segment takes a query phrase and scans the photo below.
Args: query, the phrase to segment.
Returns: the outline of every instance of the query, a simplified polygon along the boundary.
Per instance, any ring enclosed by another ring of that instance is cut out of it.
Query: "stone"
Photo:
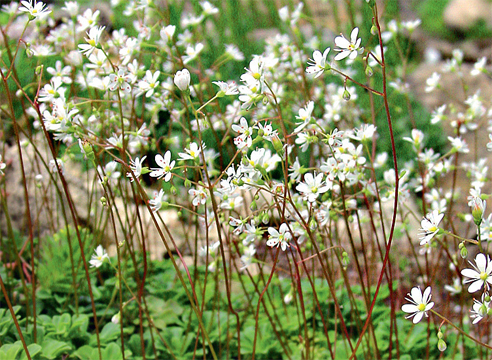
[[[492,3],[486,0],[451,0],[444,11],[443,16],[444,21],[447,26],[453,29],[461,31],[466,31],[478,21],[483,19],[492,28]]]

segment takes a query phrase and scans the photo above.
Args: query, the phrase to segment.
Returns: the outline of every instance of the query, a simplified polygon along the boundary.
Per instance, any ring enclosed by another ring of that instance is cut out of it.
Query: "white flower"
[[[164,200],[165,194],[163,190],[161,188],[159,192],[155,191],[154,194],[154,199],[149,200],[149,204],[153,212],[157,212],[162,206],[162,204]]]
[[[474,319],[472,323],[473,324],[475,324],[482,320],[485,316],[487,316],[490,309],[489,307],[490,303],[490,298],[489,294],[486,292],[482,294],[481,301],[474,299],[474,303],[472,307],[470,318]]]
[[[28,12],[29,14],[30,20],[33,20],[39,17],[42,18],[52,12],[49,8],[45,8],[45,4],[42,2],[38,2],[35,0],[33,2],[27,1],[21,1],[21,5],[22,5],[19,9],[19,11],[24,12]]]
[[[6,164],[2,162],[2,155],[0,155],[0,175],[3,175],[4,174],[2,170],[5,169],[6,165]]]
[[[472,265],[473,269],[465,269],[461,271],[461,274],[469,279],[465,279],[464,283],[471,283],[468,289],[469,293],[473,293],[479,290],[484,286],[488,289],[490,284],[492,284],[492,277],[490,277],[492,270],[492,263],[490,257],[485,255],[479,252],[476,256],[475,261],[476,265],[474,265],[470,262],[468,262]]]
[[[421,229],[419,229],[420,233],[419,232],[420,245],[426,244],[438,233],[439,229],[439,224],[444,216],[444,214],[440,214],[436,209],[431,213],[427,214],[427,216],[422,219],[421,224]]]
[[[482,58],[478,59],[476,63],[474,65],[474,69],[469,73],[473,76],[476,76],[480,74],[481,73],[486,73],[485,64],[486,66],[487,58],[485,57],[480,57]]]
[[[412,129],[411,133],[412,137],[411,138],[407,137],[403,137],[403,140],[407,141],[413,144],[414,150],[418,152],[421,148],[423,144],[424,133],[421,131],[417,129]]]
[[[41,102],[53,102],[57,98],[64,98],[65,88],[60,86],[63,84],[61,78],[55,77],[50,80],[50,84],[46,84],[40,91],[38,101]]]
[[[430,310],[434,306],[434,302],[430,302],[431,296],[431,287],[426,288],[423,295],[419,287],[414,287],[405,299],[413,304],[404,304],[401,310],[411,315],[406,316],[407,319],[413,317],[413,324],[419,323],[424,315],[427,317],[428,316],[426,312]]]
[[[201,189],[189,189],[188,193],[192,196],[193,196],[193,198],[192,202],[193,206],[197,206],[200,204],[204,205],[206,203],[207,195],[205,191]]]
[[[121,174],[120,172],[116,170],[119,164],[115,161],[110,161],[105,166],[103,171],[101,166],[98,166],[97,170],[101,178],[105,177],[109,180],[113,179],[115,180],[119,178]]]
[[[324,173],[317,174],[306,173],[304,177],[304,182],[297,185],[296,189],[302,193],[306,197],[308,202],[315,202],[319,194],[321,194],[329,190],[330,186],[326,185],[322,185],[323,183],[323,179]]]
[[[492,134],[489,134],[489,141],[490,139],[489,144],[488,142],[486,146],[488,151],[492,151]]]
[[[178,71],[175,75],[174,79],[174,83],[181,91],[185,91],[188,90],[190,83],[190,72],[186,69],[182,69],[184,70]]]
[[[452,150],[456,152],[464,153],[468,153],[470,151],[469,150],[468,146],[464,140],[460,137],[455,138],[448,136],[448,140],[450,141],[453,148]]]
[[[242,61],[244,60],[244,56],[242,52],[240,51],[238,47],[233,44],[226,44],[225,47],[225,51],[226,55],[236,61]]]
[[[131,82],[131,76],[123,69],[119,69],[117,73],[118,74],[110,74],[109,77],[110,81],[108,86],[109,90],[114,91],[118,89],[119,88],[123,91],[127,93],[131,93],[131,87],[129,83]]]
[[[462,289],[462,284],[460,278],[454,278],[453,281],[453,285],[444,285],[444,289],[448,291],[453,295],[461,293]]]
[[[63,160],[59,159],[56,159],[56,163],[55,164],[55,160],[51,159],[49,163],[49,168],[51,173],[58,173],[58,166],[60,169],[62,174],[64,174],[64,164]]]
[[[421,23],[421,20],[419,19],[414,20],[401,22],[401,27],[408,30],[407,31],[411,34]]]
[[[442,120],[446,119],[446,115],[444,113],[446,109],[446,104],[444,104],[432,112],[431,117],[431,124],[436,124],[438,123]]]
[[[140,160],[137,156],[134,160],[130,160],[130,167],[135,177],[134,178],[131,172],[127,172],[126,176],[129,177],[132,183],[135,179],[139,178],[142,172],[142,165],[147,156],[143,156]]]
[[[100,27],[93,26],[95,27],[90,28],[89,32],[87,32],[88,38],[85,38],[87,44],[82,44],[78,45],[79,48],[81,53],[87,56],[87,57],[91,55],[93,51],[97,48],[99,44],[99,40],[102,33],[105,28],[104,26]]]
[[[158,154],[155,156],[155,160],[159,168],[152,168],[153,171],[148,175],[152,177],[163,178],[166,183],[171,179],[172,174],[171,171],[175,164],[175,160],[171,161],[171,153],[169,150],[164,154],[164,158],[162,155]]]
[[[197,159],[200,154],[202,149],[199,147],[197,143],[194,142],[190,144],[190,148],[189,149],[185,149],[185,153],[178,153],[179,157],[180,156],[179,160],[193,160]],[[202,145],[203,149],[206,145]]]
[[[89,262],[91,266],[91,267],[95,267],[97,268],[101,266],[104,262],[106,258],[107,258],[109,262],[109,257],[107,253],[103,248],[100,244],[96,249]]]
[[[282,223],[278,231],[275,228],[271,227],[268,228],[269,237],[267,241],[266,245],[272,247],[276,247],[280,246],[284,252],[289,245],[288,241],[292,239],[292,235],[286,223]]]
[[[253,132],[252,128],[249,126],[247,120],[243,117],[241,117],[239,125],[235,124],[234,123],[231,127],[233,131],[237,132],[240,135],[234,139],[234,142],[238,149],[242,149],[245,147],[250,147],[252,143],[252,136],[251,136]]]
[[[47,72],[53,76],[54,77],[58,77],[63,83],[67,84],[71,84],[72,80],[70,77],[71,73],[71,68],[70,66],[66,66],[62,68],[62,62],[58,60],[55,65],[55,68],[49,67],[47,68]]]
[[[154,93],[154,91],[158,86],[160,82],[158,80],[160,73],[160,71],[156,71],[153,75],[150,70],[147,70],[146,73],[145,78],[141,81],[140,81],[138,85],[142,93],[146,92],[145,96],[148,97],[152,96]]]
[[[203,50],[204,46],[202,43],[197,43],[195,47],[194,47],[190,45],[186,48],[186,55],[183,56],[183,62],[185,65],[195,59],[200,53]]]
[[[60,9],[67,11],[72,18],[77,16],[77,15],[79,11],[79,6],[77,2],[75,1],[68,1],[64,4],[66,5]]]
[[[256,248],[254,244],[250,244],[244,248],[244,255],[242,255],[240,259],[243,265],[240,269],[240,270],[244,270],[245,269],[250,265],[251,265],[254,259],[254,255],[256,254]]]
[[[236,95],[239,93],[236,85],[234,81],[230,84],[222,81],[216,81],[211,83],[218,85],[220,89],[218,93],[217,94],[218,98],[226,95]]]
[[[296,123],[297,127],[294,129],[294,133],[296,133],[302,131],[306,125],[308,125],[311,120],[313,109],[314,111],[314,103],[315,102],[311,101],[303,108],[299,109],[298,117],[297,115],[296,118],[302,121],[300,123]]]
[[[90,8],[85,11],[83,15],[79,15],[77,18],[79,25],[77,29],[78,32],[86,30],[87,28],[95,26],[99,16],[100,12],[98,9],[94,13]]]
[[[309,59],[308,61],[308,65],[310,65],[306,68],[306,72],[309,74],[315,74],[315,78],[316,78],[323,74],[324,71],[330,69],[330,65],[326,66],[326,60],[327,56],[331,49],[328,47],[322,54],[319,50],[315,50],[313,53],[313,59]]]
[[[166,41],[171,40],[174,35],[176,28],[176,26],[174,25],[169,25],[161,29],[160,34],[161,38]]]
[[[434,72],[426,81],[426,85],[425,92],[431,92],[437,88],[441,87],[440,86],[439,82],[440,80],[440,75],[436,72]]]
[[[354,130],[355,134],[351,136],[350,137],[355,140],[362,142],[366,142],[367,141],[372,140],[374,134],[376,130],[376,126],[372,124],[362,124],[360,129],[356,129]]]
[[[335,38],[335,43],[339,48],[334,50],[341,52],[335,56],[334,60],[338,61],[349,57],[349,59],[354,60],[357,56],[359,54],[363,52],[363,48],[360,48],[361,38],[357,39],[359,30],[357,26],[351,31],[350,41],[345,38],[342,34]]]
[[[201,256],[206,256],[207,254],[207,253],[212,256],[215,256],[215,253],[218,248],[221,242],[217,241],[216,242],[212,244],[209,246],[205,246],[201,247],[198,251],[198,255]]]
[[[206,16],[209,15],[213,15],[218,13],[219,11],[219,9],[215,7],[208,1],[204,1],[200,2],[200,6],[201,6],[203,10],[203,14]]]

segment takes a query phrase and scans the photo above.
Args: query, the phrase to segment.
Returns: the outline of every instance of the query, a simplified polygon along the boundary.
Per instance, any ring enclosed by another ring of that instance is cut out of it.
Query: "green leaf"
[[[91,360],[95,357],[93,357],[94,352],[95,352],[98,359],[97,350],[97,349],[92,347],[88,345],[84,345],[78,349],[72,354],[75,356],[79,359],[82,360]]]
[[[81,314],[79,315],[73,315],[72,317],[72,321],[71,326],[69,332],[69,338],[71,339],[76,338],[80,338],[86,336],[88,336],[87,331],[89,323],[89,319],[87,315]]]
[[[67,334],[68,336],[68,331],[70,327],[71,323],[71,318],[69,314],[65,313],[64,314],[60,316],[56,316],[56,314],[53,318],[52,321],[55,327],[55,333],[58,335],[62,335],[64,338]]]
[[[31,357],[32,358],[34,358],[42,349],[43,348],[39,345],[34,343],[29,345],[28,346],[28,350]],[[23,352],[21,357],[20,360],[26,360],[28,359],[26,354],[27,353]]]
[[[13,344],[9,344],[2,346],[2,348],[5,352],[6,357],[4,358],[7,360],[11,360],[16,359],[18,354],[19,354],[22,349],[21,341],[17,341],[17,342]]]
[[[59,341],[51,338],[47,338],[42,344],[42,355],[47,358],[50,359],[60,358],[62,354],[72,349],[71,345],[65,342]]]
[[[100,337],[100,341],[101,345],[104,345],[109,343],[113,341],[120,336],[120,325],[110,322],[106,324],[102,330],[99,335]],[[92,335],[90,340],[89,345],[96,346],[97,344],[97,339],[95,334],[93,335]]]
[[[153,319],[154,325],[159,329],[163,330],[170,325],[174,325],[176,324],[181,325],[182,323],[180,316],[184,311],[182,306],[173,299],[165,301],[156,297],[150,296],[147,300],[149,311]],[[138,319],[136,319],[134,324],[138,324]]]
[[[3,338],[12,327],[13,325],[12,317],[10,311],[7,310],[9,309],[0,309],[0,338]],[[21,307],[19,306],[14,306],[13,308],[15,315],[19,311]]]
[[[102,354],[102,358],[105,359],[118,360],[123,359],[121,348],[115,343],[111,343],[107,345],[107,347],[103,350]]]

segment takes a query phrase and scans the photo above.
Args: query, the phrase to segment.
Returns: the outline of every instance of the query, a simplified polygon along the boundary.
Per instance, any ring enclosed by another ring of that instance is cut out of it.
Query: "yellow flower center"
[[[423,311],[425,310],[426,306],[426,305],[422,303],[418,305],[417,308],[418,310],[422,312]]]

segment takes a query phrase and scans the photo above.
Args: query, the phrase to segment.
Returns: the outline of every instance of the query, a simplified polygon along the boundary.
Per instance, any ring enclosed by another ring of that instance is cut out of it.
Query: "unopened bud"
[[[440,351],[442,352],[446,350],[447,349],[447,345],[445,341],[443,339],[439,339],[438,342],[437,346]]]
[[[316,222],[315,218],[312,218],[309,223],[309,227],[311,231],[314,231],[317,227],[317,220]]]
[[[346,88],[343,93],[343,99],[347,101],[349,101],[351,97],[350,93]]]
[[[267,213],[265,213],[262,217],[262,223],[264,224],[268,224],[270,220],[269,214]]]
[[[461,257],[464,259],[468,256],[468,252],[467,248],[463,245],[463,247],[461,247],[460,252]]]
[[[342,259],[341,261],[343,266],[346,267],[349,265],[350,261],[350,259],[347,252],[344,251],[342,254]]]

